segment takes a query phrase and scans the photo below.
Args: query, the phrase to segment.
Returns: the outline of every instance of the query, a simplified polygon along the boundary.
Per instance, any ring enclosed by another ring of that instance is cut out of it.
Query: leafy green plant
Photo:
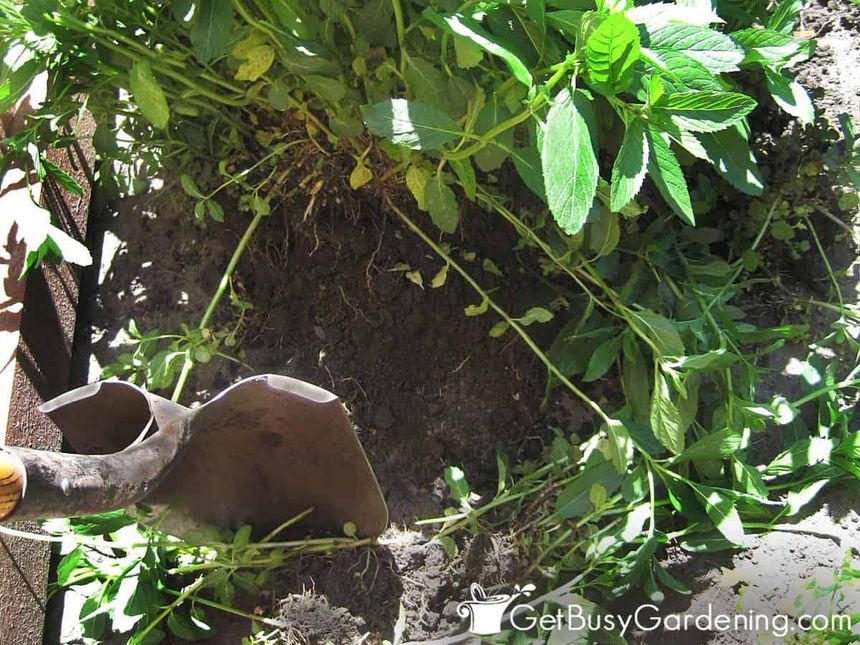
[[[776,530],[831,481],[858,476],[856,431],[843,392],[858,388],[854,365],[843,376],[809,356],[808,387],[799,399],[757,401],[755,388],[767,355],[810,332],[804,323],[753,324],[733,301],[751,285],[765,235],[786,243],[801,226],[809,228],[812,245],[791,244],[796,254],[822,249],[807,209],[767,193],[752,150],[747,116],[757,107],[740,83],[760,82],[776,106],[806,124],[815,120],[812,104],[790,69],[813,53],[814,41],[794,37],[800,0],[684,3],[587,0],[452,3],[448,0],[310,1],[207,0],[133,3],[31,0],[20,6],[0,0],[4,53],[7,96],[20,95],[40,68],[49,71],[49,99],[17,141],[53,145],[68,139],[71,119],[85,106],[96,117],[101,184],[128,192],[143,190],[148,173],[174,171],[197,219],[212,226],[242,210],[253,216],[200,323],[175,335],[133,334],[136,349],[110,369],[112,374],[137,375],[180,396],[192,365],[216,354],[232,333],[211,331],[213,316],[255,228],[287,196],[307,198],[306,219],[322,193],[373,195],[444,262],[428,286],[438,288],[455,273],[475,290],[476,300],[463,313],[487,324],[491,336],[516,334],[548,369],[548,388],[565,387],[594,413],[593,433],[576,437],[560,428],[541,462],[511,465],[500,453],[497,495],[483,504],[454,465],[444,472],[456,505],[439,521],[446,550],[457,552],[451,534],[460,528],[512,530],[535,554],[532,568],[560,589],[603,604],[640,585],[656,600],[664,589],[686,591],[660,564],[659,549],[670,542],[693,552],[737,548],[747,531]],[[460,232],[463,214],[481,208],[519,235],[518,249],[558,294],[550,303],[511,315],[469,272],[465,256],[437,237]],[[742,236],[710,213],[724,182],[749,196],[760,196]],[[857,355],[856,313],[840,302],[826,304],[840,317],[827,341]],[[786,450],[771,462],[761,461],[754,451],[756,437],[773,426],[783,429]],[[846,128],[828,163],[851,172],[856,164],[855,136]],[[616,376],[623,386],[611,400],[595,402],[588,384]],[[556,321],[561,329],[546,349],[533,339],[528,325]],[[213,546],[219,572],[239,569],[228,544]],[[800,409],[817,403],[817,427],[806,428]],[[406,265],[394,268],[423,289],[426,279]],[[165,615],[155,613],[147,624],[153,633]]]
[[[351,537],[316,539],[282,542],[274,540],[279,533],[307,513],[289,519],[274,531],[255,542],[249,525],[241,527],[226,542],[220,535],[200,535],[199,541],[191,542],[171,537],[157,530],[158,518],[141,517],[146,523],[139,522],[123,510],[96,516],[47,521],[44,528],[64,544],[65,552],[58,565],[52,593],[62,588],[72,588],[85,598],[80,610],[80,623],[83,637],[97,641],[112,633],[129,634],[129,643],[136,645],[161,642],[167,632],[185,640],[195,641],[211,637],[217,632],[208,622],[206,611],[213,608],[247,618],[264,633],[284,626],[277,621],[233,607],[236,593],[258,594],[272,572],[294,555],[346,548],[356,548],[369,542]]]

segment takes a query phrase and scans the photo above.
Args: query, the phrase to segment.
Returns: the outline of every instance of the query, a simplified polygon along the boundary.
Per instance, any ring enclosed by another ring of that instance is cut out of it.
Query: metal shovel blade
[[[300,380],[276,375],[263,375],[242,380],[199,408],[189,409],[149,393],[133,385],[116,381],[101,382],[73,390],[45,404],[41,409],[55,421],[78,455],[5,447],[6,471],[25,474],[25,485],[12,511],[4,515],[12,518],[53,517],[102,512],[142,501],[157,511],[171,507],[161,527],[179,535],[207,527],[235,529],[244,522],[265,533],[309,508],[313,508],[297,528],[339,534],[346,522],[354,522],[361,537],[379,536],[387,524],[387,509],[380,488],[340,400],[332,393]],[[0,501],[10,499],[0,479]],[[5,462],[0,458],[0,475]]]

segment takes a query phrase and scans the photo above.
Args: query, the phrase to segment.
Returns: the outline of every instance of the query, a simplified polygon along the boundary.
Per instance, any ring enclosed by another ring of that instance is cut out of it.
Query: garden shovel
[[[63,517],[100,513],[143,502],[157,515],[166,512],[159,526],[171,534],[190,535],[201,529],[235,529],[242,524],[251,524],[257,532],[267,532],[310,508],[314,509],[301,520],[301,530],[341,534],[345,523],[353,522],[360,537],[378,536],[387,524],[387,510],[380,488],[340,400],[330,392],[300,380],[276,375],[262,375],[240,381],[202,406],[191,409],[152,394],[124,381],[104,381],[78,388],[49,401],[39,408],[57,424],[77,455],[8,446],[0,448],[0,520]]]

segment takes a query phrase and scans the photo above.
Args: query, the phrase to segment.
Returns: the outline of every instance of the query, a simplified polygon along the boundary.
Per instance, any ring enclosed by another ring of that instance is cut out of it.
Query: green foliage
[[[455,12],[443,2],[370,1],[351,6],[327,2],[298,3],[282,0],[271,5],[215,0],[175,3],[171,11],[142,12],[110,2],[91,12],[83,0],[51,5],[54,11],[29,11],[5,0],[0,9],[10,26],[3,32],[3,47],[22,46],[24,54],[4,66],[7,101],[21,93],[39,68],[52,74],[52,97],[43,113],[54,132],[39,128],[41,142],[58,138],[83,99],[101,125],[97,145],[102,156],[180,168],[195,179],[202,195],[216,172],[210,159],[246,158],[249,135],[265,149],[277,132],[252,131],[244,121],[244,110],[264,115],[290,109],[303,117],[311,138],[323,133],[330,143],[360,137],[362,128],[392,144],[384,152],[404,171],[427,160],[439,167],[431,184],[430,219],[446,233],[457,229],[462,198],[475,199],[474,165],[483,173],[497,173],[511,157],[524,182],[546,201],[559,227],[570,236],[584,228],[598,196],[598,159],[608,153],[617,159],[608,183],[608,207],[613,213],[632,206],[647,173],[674,210],[688,223],[693,222],[686,181],[671,147],[681,148],[710,164],[738,189],[755,194],[763,188],[745,133],[745,118],[756,102],[733,89],[729,74],[743,68],[759,69],[775,103],[805,123],[814,116],[805,91],[791,78],[790,68],[811,53],[812,45],[791,35],[799,10],[796,3],[782,2],[765,27],[746,25],[728,33],[717,11],[698,5],[583,2],[574,9],[548,10],[542,2],[466,6]],[[198,217],[224,219],[219,203],[205,200],[194,210]],[[359,191],[378,173],[359,164],[352,187]],[[121,150],[110,140],[120,118],[131,143]],[[107,182],[114,181],[109,163],[101,165]],[[420,151],[420,156],[404,154],[399,147]],[[612,139],[626,142],[619,152]]]
[[[514,227],[552,296],[509,315],[473,280],[476,297],[463,313],[485,323],[492,337],[517,333],[549,370],[548,389],[564,386],[595,414],[594,432],[583,438],[559,429],[539,461],[511,465],[499,454],[497,495],[481,507],[462,470],[450,465],[443,474],[457,508],[448,510],[441,535],[495,521],[500,508],[513,508],[526,547],[538,554],[533,565],[550,583],[578,575],[577,591],[604,605],[639,585],[655,599],[663,588],[686,592],[660,565],[658,548],[671,543],[693,552],[735,548],[747,533],[798,513],[831,481],[858,477],[858,443],[842,393],[858,386],[852,370],[843,379],[808,356],[810,386],[799,399],[756,401],[755,390],[766,355],[808,331],[801,325],[755,326],[732,301],[747,285],[739,278],[762,263],[759,246],[765,235],[788,244],[809,217],[774,199],[754,201],[739,242],[724,225],[690,230],[727,183],[747,195],[762,196],[766,188],[749,143],[748,115],[757,105],[733,80],[742,69],[748,82],[760,81],[777,106],[807,124],[815,110],[790,70],[812,53],[814,43],[793,37],[800,6],[796,0],[783,0],[770,14],[763,2],[728,3],[520,2],[455,5],[441,0],[310,1],[199,0],[166,4],[47,2],[48,12],[0,0],[0,42],[6,54],[15,45],[26,54],[0,68],[4,102],[24,91],[38,69],[48,69],[52,94],[24,133],[4,142],[8,151],[75,191],[35,146],[62,142],[84,101],[99,123],[95,136],[103,186],[121,183],[113,164],[175,173],[200,222],[225,220],[224,198],[239,193],[239,209],[264,218],[284,196],[304,190],[312,205],[318,191],[346,182],[325,174],[325,161],[289,151],[295,144],[345,157],[350,189],[377,193],[399,214],[396,186],[442,234],[460,233],[461,209],[466,199]],[[170,600],[164,568],[176,575],[192,573],[163,553],[163,539],[146,533],[147,548],[123,565],[134,574],[116,601],[126,573],[110,578],[81,550],[60,565],[67,583],[86,569],[102,590],[88,602],[86,621],[96,633],[118,619],[187,637],[197,624],[187,595],[167,613],[151,611]],[[246,304],[229,284],[238,320],[233,329],[210,328],[211,306],[200,325],[171,335],[129,329],[132,348],[104,371],[162,388],[183,380],[193,362],[205,362],[239,341]],[[262,556],[244,528],[229,542],[184,554],[208,572],[196,581],[229,606],[237,589],[253,591],[266,579],[238,569],[276,566],[277,556]],[[847,120],[825,163],[843,173],[845,206],[857,197],[858,148],[853,128]],[[468,276],[446,246],[421,237],[445,262],[428,282],[416,269],[397,267],[415,285],[439,289],[452,271]],[[840,319],[819,346],[858,348],[856,313],[836,306]],[[751,448],[757,434],[775,426],[785,429],[785,451],[770,463],[758,463]],[[618,375],[624,391],[597,403],[579,385]],[[553,328],[558,333],[545,353],[529,334],[538,324]],[[74,254],[55,240],[48,222],[32,245]],[[817,404],[817,426],[806,428],[799,409]],[[668,208],[641,191],[648,177]],[[516,177],[536,196],[522,204]],[[145,189],[138,179],[126,181],[125,192]],[[703,177],[691,190],[687,177]]]
[[[130,644],[161,643],[169,634],[187,641],[205,640],[218,634],[207,618],[207,609],[227,609],[262,626],[275,623],[258,614],[250,614],[232,607],[237,593],[258,594],[270,575],[290,557],[327,548],[349,548],[366,543],[351,536],[282,542],[273,541],[279,531],[297,518],[290,518],[277,530],[257,541],[253,540],[251,526],[243,525],[230,537],[200,530],[198,540],[186,541],[168,536],[149,525],[158,525],[163,518],[152,517],[141,510],[138,519],[121,510],[96,516],[45,521],[44,527],[48,533],[63,538],[64,547],[51,593],[63,588],[73,588],[85,598],[80,613],[81,631],[85,638],[100,641],[114,633],[126,635]]]

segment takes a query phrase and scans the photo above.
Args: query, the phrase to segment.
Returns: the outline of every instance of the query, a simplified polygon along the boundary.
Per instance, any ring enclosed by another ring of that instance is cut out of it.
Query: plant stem
[[[243,253],[258,226],[265,215],[259,212],[253,218],[239,242],[223,274],[220,282],[208,305],[198,326],[199,331],[205,329],[208,325],[219,303],[230,284],[230,280]],[[193,365],[193,361],[189,353],[187,354],[171,399],[173,402],[178,402]]]
[[[200,604],[255,621],[262,623],[266,625],[278,628],[286,628],[285,624],[279,621],[243,611],[239,609],[196,596],[191,596],[193,602]],[[181,595],[181,593],[169,588],[165,588],[164,591],[171,595],[177,596]]]
[[[613,422],[602,408],[569,380],[554,364],[538,346],[523,328],[503,309],[492,300],[487,292],[446,252],[437,244],[412,220],[386,196],[385,202],[411,230],[415,233],[438,255],[452,266],[461,276],[489,305],[515,331],[538,358],[553,375],[573,393],[585,403],[601,420],[609,425]]]
[[[156,626],[175,609],[204,584],[205,577],[200,577],[193,583],[180,592],[175,600],[166,607],[151,621],[140,631],[135,634],[140,640]]]
[[[405,73],[407,58],[405,42],[405,24],[402,6],[400,0],[392,0],[392,4],[395,18],[398,47],[400,54],[399,70],[402,78]]]
[[[539,93],[531,102],[526,109],[514,116],[496,125],[479,137],[477,142],[462,150],[446,154],[445,157],[450,160],[461,160],[469,157],[476,153],[504,132],[524,122],[546,103],[545,94]],[[544,86],[545,91],[549,92],[566,74],[573,66],[573,59],[569,56],[567,60],[559,66]]]

